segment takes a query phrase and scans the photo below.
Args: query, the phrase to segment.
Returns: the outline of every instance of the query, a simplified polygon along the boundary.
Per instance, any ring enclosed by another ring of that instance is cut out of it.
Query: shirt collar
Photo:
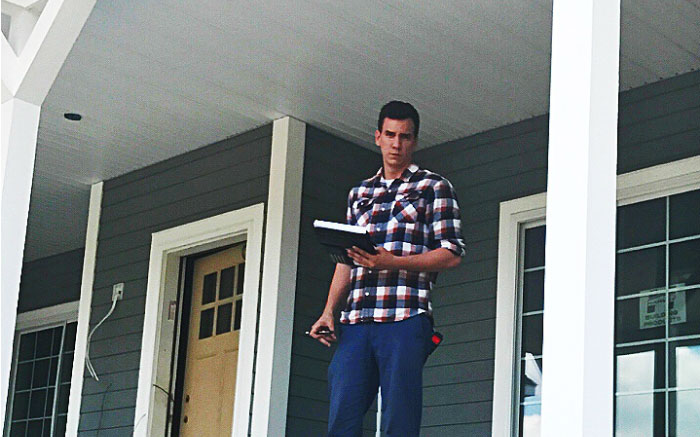
[[[412,163],[405,169],[400,178],[404,182],[408,182],[413,175],[417,172],[419,168],[416,164]],[[378,184],[381,180],[383,173],[383,167],[380,167],[375,175],[370,179],[374,184]]]

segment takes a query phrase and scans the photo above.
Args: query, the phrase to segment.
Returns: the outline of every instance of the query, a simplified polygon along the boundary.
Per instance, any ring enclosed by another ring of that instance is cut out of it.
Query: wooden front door
[[[244,273],[244,245],[239,245],[194,261],[192,284],[192,305],[189,327],[183,395],[180,422],[180,435],[186,437],[231,437],[235,393]]]

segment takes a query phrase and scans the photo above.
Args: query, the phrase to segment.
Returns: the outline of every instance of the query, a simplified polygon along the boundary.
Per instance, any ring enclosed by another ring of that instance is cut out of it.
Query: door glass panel
[[[664,403],[664,393],[646,393],[648,394],[628,395],[618,395],[615,399],[615,436],[620,437],[663,436],[665,432],[663,419]]]
[[[666,269],[665,256],[665,246],[656,247],[623,253],[617,255],[616,278],[616,295],[621,296],[663,289],[665,288],[665,273]]]
[[[238,300],[237,302],[236,300],[235,316],[234,325],[234,330],[239,330],[241,326],[242,308],[242,300]]]
[[[700,389],[700,339],[694,339],[685,341],[669,343],[669,375],[670,379],[669,386],[682,389],[695,388]]]
[[[525,269],[544,266],[545,256],[545,226],[540,226],[534,228],[526,229],[525,234],[525,242],[524,265]]]
[[[669,282],[670,287],[676,287],[700,284],[700,239],[671,244],[669,248],[670,262],[669,270],[670,275]]]
[[[617,348],[616,355],[616,393],[622,393],[646,391],[651,391],[658,388],[663,388],[665,383],[665,366],[664,362],[665,348],[663,343],[656,344],[630,347]]]
[[[544,269],[532,272],[528,272],[524,274],[523,297],[523,312],[543,310],[544,276]]]
[[[245,267],[245,263],[243,263],[237,266],[237,279],[236,294],[239,295],[243,294],[244,288]]]
[[[214,315],[214,308],[210,308],[201,312],[200,320],[200,324],[199,339],[207,338],[212,336],[213,331]]]
[[[218,306],[217,312],[216,330],[216,334],[222,334],[231,331],[232,307],[232,303],[222,305]]]
[[[673,239],[700,234],[700,189],[689,192],[675,195],[670,197],[670,238]]]
[[[231,267],[225,269],[221,271],[221,277],[220,284],[219,299],[225,299],[229,297],[233,296],[234,279],[235,271],[235,267]]]
[[[666,198],[659,198],[652,200],[619,207],[617,210],[617,249],[624,249],[652,243],[660,242],[665,240],[666,212]]]
[[[700,334],[700,289],[692,289],[677,292],[669,293],[669,302],[671,318],[669,328],[669,335],[673,337],[687,335],[695,335]]]
[[[698,436],[700,428],[700,390],[691,390],[689,391],[669,392],[669,415],[670,435],[677,437],[694,437]]]
[[[217,273],[219,272],[216,272],[205,275],[203,281],[202,304],[203,305],[216,301],[216,293]]]

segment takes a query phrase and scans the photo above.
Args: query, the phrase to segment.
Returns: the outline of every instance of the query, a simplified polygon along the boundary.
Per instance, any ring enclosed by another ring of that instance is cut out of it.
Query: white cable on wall
[[[90,357],[90,346],[92,337],[95,332],[101,325],[113,312],[115,310],[118,299],[116,296],[113,296],[112,302],[112,306],[108,312],[100,321],[90,332],[88,336],[87,342],[86,353],[86,366],[91,376],[97,381],[99,381],[99,378],[91,362]]]

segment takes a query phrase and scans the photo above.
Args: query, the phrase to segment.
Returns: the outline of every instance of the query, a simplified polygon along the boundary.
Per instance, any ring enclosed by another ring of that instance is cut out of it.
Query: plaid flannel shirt
[[[348,197],[347,224],[366,227],[374,244],[380,246],[398,256],[404,256],[425,253],[438,248],[445,248],[459,256],[464,256],[464,243],[461,235],[460,214],[455,191],[449,182],[438,174],[422,169],[413,164],[404,171],[401,177],[391,182],[389,186],[382,182],[382,168],[373,176],[351,190]],[[380,322],[400,321],[424,312],[432,315],[430,292],[437,278],[437,272],[392,271],[353,267],[351,271],[351,285],[345,309],[341,313],[341,323]]]

